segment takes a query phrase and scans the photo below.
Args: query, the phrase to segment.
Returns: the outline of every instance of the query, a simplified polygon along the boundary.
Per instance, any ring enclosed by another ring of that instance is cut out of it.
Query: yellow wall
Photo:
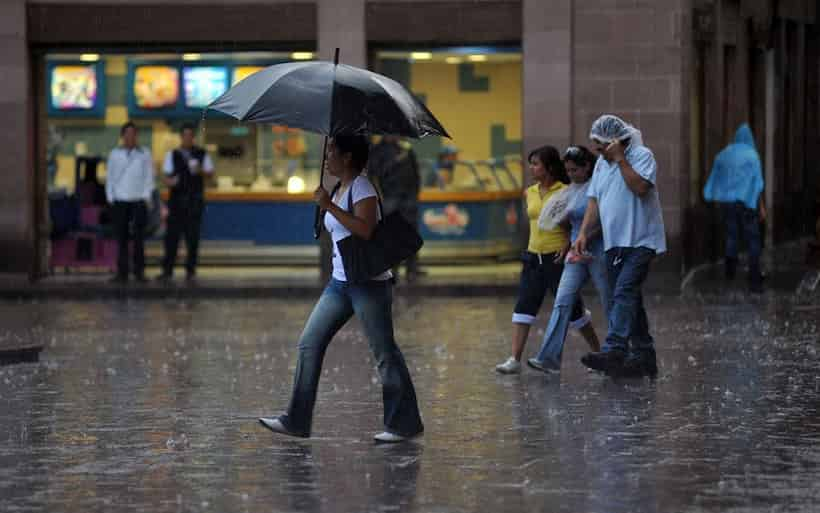
[[[521,62],[475,63],[475,75],[489,77],[489,91],[460,91],[459,86],[459,66],[454,64],[426,62],[414,62],[411,69],[411,89],[415,94],[425,94],[427,106],[443,124],[453,138],[453,142],[460,150],[460,159],[477,160],[491,158],[490,126],[494,124],[506,125],[508,139],[521,139]]]

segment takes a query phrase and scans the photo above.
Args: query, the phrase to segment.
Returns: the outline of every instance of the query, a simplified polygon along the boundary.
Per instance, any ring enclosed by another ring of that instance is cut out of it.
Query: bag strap
[[[321,221],[319,224],[319,233],[324,230],[325,222],[325,216],[327,212],[326,210],[321,210]],[[339,181],[334,187],[330,193],[331,201],[334,196],[341,186],[341,181]]]
[[[381,198],[378,190],[374,185],[374,190],[375,190],[379,208],[379,212],[380,216],[379,222],[384,219],[383,207]],[[348,206],[347,211],[353,215],[352,189],[354,184],[351,184],[347,194],[348,196]]]

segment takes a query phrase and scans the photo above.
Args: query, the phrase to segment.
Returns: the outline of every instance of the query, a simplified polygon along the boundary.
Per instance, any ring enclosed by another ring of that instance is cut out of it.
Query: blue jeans
[[[610,292],[607,271],[606,259],[602,250],[594,254],[592,261],[587,262],[571,263],[565,264],[556,296],[552,312],[540,349],[535,358],[545,366],[555,369],[560,369],[564,344],[569,327],[582,328],[588,321],[587,316],[575,321],[571,320],[573,306],[577,300],[584,285],[591,278],[598,292],[604,312],[608,309]]]
[[[752,280],[756,280],[760,274],[760,267],[761,241],[759,219],[757,212],[746,207],[742,202],[728,203],[720,203],[723,218],[726,225],[726,258],[737,260],[738,255],[740,236],[742,232],[748,246],[749,260],[749,270]]]
[[[298,343],[298,358],[291,401],[286,414],[279,419],[288,430],[308,437],[311,431],[313,411],[325,352],[334,335],[355,313],[363,327],[378,368],[382,384],[385,426],[388,431],[405,436],[413,436],[422,432],[423,426],[412,381],[403,356],[394,339],[392,319],[392,284],[388,281],[372,281],[362,284],[354,285],[331,279],[309,317]]]
[[[655,251],[644,247],[617,247],[605,252],[611,295],[609,312],[608,334],[602,348],[602,352],[617,350],[626,353],[630,351],[629,343],[633,352],[654,349],[654,341],[649,333],[648,321],[643,302],[641,288],[648,274],[650,264],[655,255]]]

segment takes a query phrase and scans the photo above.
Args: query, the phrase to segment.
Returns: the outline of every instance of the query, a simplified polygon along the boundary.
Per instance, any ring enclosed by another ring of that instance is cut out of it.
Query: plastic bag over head
[[[592,125],[590,132],[589,138],[600,142],[606,144],[616,141],[623,141],[628,138],[631,144],[637,146],[643,145],[642,136],[641,132],[636,128],[615,115],[606,114],[598,118]]]

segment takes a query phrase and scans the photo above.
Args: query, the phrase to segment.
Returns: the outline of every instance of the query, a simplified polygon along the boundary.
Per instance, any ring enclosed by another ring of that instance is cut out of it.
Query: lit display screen
[[[133,87],[136,106],[145,109],[162,109],[176,106],[179,96],[179,72],[176,68],[169,66],[151,66],[147,65],[136,67]]]
[[[97,105],[98,87],[97,72],[95,66],[71,65],[57,65],[52,70],[50,98],[52,107],[59,110],[91,110]]]
[[[234,85],[242,80],[255,73],[265,68],[261,66],[238,66],[234,68],[232,85]]]
[[[199,66],[195,67],[187,67],[183,69],[183,79],[185,95],[185,103],[188,108],[204,108],[225,92],[228,88],[228,69],[225,67],[209,66]]]

